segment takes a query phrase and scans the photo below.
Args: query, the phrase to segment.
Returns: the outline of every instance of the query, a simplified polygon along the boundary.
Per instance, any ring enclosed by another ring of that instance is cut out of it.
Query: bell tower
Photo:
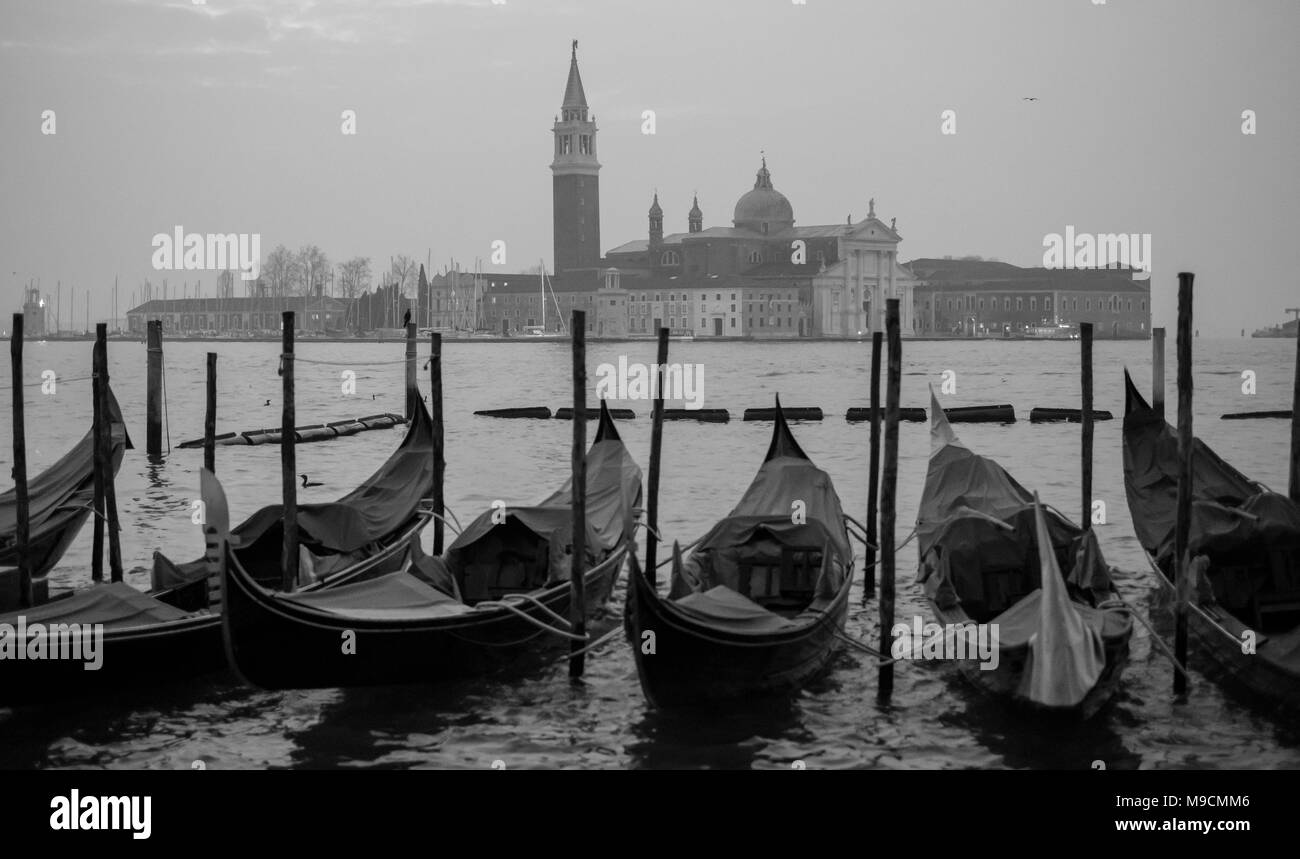
[[[596,128],[594,116],[590,117],[576,58],[577,39],[572,44],[571,62],[560,115],[554,123],[553,194],[553,231],[554,267],[557,275],[569,270],[597,267],[600,259],[598,162],[596,148]]]

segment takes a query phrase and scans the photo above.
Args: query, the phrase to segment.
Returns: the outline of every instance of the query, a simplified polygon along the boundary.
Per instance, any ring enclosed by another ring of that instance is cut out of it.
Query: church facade
[[[792,204],[774,185],[764,156],[752,185],[734,204],[730,226],[706,226],[698,198],[692,201],[683,232],[665,233],[665,214],[655,193],[648,213],[646,237],[618,245],[602,255],[600,245],[599,164],[596,119],[586,100],[574,42],[560,111],[552,128],[553,237],[554,275],[549,278],[549,318],[542,320],[540,274],[480,274],[477,289],[465,273],[436,275],[429,284],[438,297],[475,295],[477,328],[514,336],[543,326],[547,332],[563,329],[559,316],[578,306],[588,310],[588,333],[593,336],[653,336],[659,327],[669,327],[676,336],[775,338],[856,337],[884,327],[885,298],[899,297],[904,335],[912,333],[914,276],[898,262],[899,232],[876,217],[873,200],[865,219],[834,225],[797,226]]]

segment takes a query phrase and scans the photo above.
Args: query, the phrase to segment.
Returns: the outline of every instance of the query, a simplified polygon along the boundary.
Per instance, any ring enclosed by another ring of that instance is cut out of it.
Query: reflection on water
[[[891,701],[877,701],[875,660],[855,651],[841,651],[827,674],[794,697],[694,712],[657,713],[644,704],[630,648],[620,634],[589,655],[584,679],[570,682],[562,644],[527,670],[444,686],[269,692],[247,689],[226,678],[0,714],[0,767],[226,768],[434,767],[484,769],[499,761],[508,768],[780,768],[948,768],[1005,767],[1087,769],[1098,759],[1108,767],[1300,767],[1300,727],[1207,680],[1194,650],[1190,694],[1174,699],[1170,663],[1138,625],[1128,669],[1116,699],[1088,723],[1055,723],[1010,710],[967,684],[950,665],[899,663]],[[485,344],[448,344],[444,357],[448,502],[463,523],[497,497],[511,503],[536,503],[568,476],[571,427],[560,421],[495,421],[471,416],[475,409],[570,403],[567,343]],[[1066,514],[1077,516],[1079,425],[1031,425],[1024,419],[1034,406],[1071,406],[1077,399],[1077,343],[904,343],[903,406],[925,405],[927,384],[955,368],[958,393],[944,404],[1012,403],[1022,420],[1009,426],[958,426],[963,442],[1002,463]],[[847,407],[866,405],[868,344],[714,344],[674,342],[670,359],[706,365],[705,408],[766,407],[778,391],[793,405],[822,407],[827,420],[797,425],[799,443],[832,478],[850,515],[865,516],[867,427],[842,420]],[[154,463],[144,457],[144,345],[111,343],[112,378],[134,442],[116,481],[128,582],[146,588],[154,549],[184,560],[202,555],[204,541],[190,519],[203,452],[177,449]],[[1294,344],[1283,340],[1197,341],[1196,431],[1244,473],[1277,487],[1286,485],[1288,428],[1285,421],[1223,422],[1222,412],[1288,408]],[[771,425],[734,420],[725,426],[675,422],[665,427],[660,519],[666,539],[690,542],[734,506],[766,451]],[[302,356],[335,364],[299,364],[298,418],[305,425],[401,408],[401,363],[402,344],[307,344],[298,347]],[[1096,424],[1095,489],[1108,511],[1098,534],[1122,595],[1168,637],[1171,628],[1135,539],[1124,498],[1119,419]],[[220,344],[218,432],[277,424],[280,386],[273,344]],[[380,431],[298,448],[300,469],[326,485],[301,491],[305,502],[336,498],[367,477],[399,441],[400,432]],[[70,381],[48,397],[26,392],[30,474],[48,466],[85,432],[90,420],[89,384]],[[236,521],[279,497],[279,457],[275,447],[219,447],[216,462]],[[167,343],[172,442],[202,434],[204,354],[213,344]],[[904,424],[900,429],[898,542],[911,532],[929,453],[925,424]],[[1146,378],[1150,344],[1096,343],[1096,406],[1122,416],[1122,366]],[[62,380],[88,375],[90,344],[47,343],[29,372],[53,368]],[[930,617],[913,579],[916,554],[910,545],[899,553],[896,620]],[[51,577],[57,589],[89,582],[90,529],[86,528]],[[589,343],[589,362],[653,361],[655,343]],[[650,441],[647,403],[629,402],[639,417],[618,427],[644,469]],[[876,645],[878,605],[860,607],[855,593],[847,632]],[[1241,366],[1258,370],[1259,394],[1244,403],[1238,383]],[[602,631],[618,624],[623,584],[598,627]],[[340,395],[339,373],[357,372],[357,396]],[[0,445],[0,472],[8,472],[8,445]],[[7,377],[7,350],[0,350],[0,377]],[[0,392],[0,414],[10,409],[7,390]]]

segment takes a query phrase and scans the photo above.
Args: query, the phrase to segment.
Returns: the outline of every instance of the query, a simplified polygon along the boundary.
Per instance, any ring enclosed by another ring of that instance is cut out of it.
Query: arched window
[[[661,265],[678,265],[680,261],[677,253],[674,251],[668,250],[670,251],[664,251],[661,257]]]
[[[752,264],[758,264],[762,262],[761,253],[757,250],[752,250],[749,252],[748,261]]]

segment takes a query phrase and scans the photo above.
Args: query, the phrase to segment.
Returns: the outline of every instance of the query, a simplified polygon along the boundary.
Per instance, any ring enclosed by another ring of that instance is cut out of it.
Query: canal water
[[[1087,724],[1052,724],[1010,713],[967,686],[951,667],[899,663],[892,702],[877,701],[875,668],[863,654],[842,651],[829,674],[792,700],[690,713],[657,714],[643,700],[630,650],[620,635],[589,656],[584,680],[571,684],[563,662],[529,675],[442,686],[267,693],[223,681],[207,681],[46,707],[0,711],[0,767],[245,768],[407,767],[486,768],[758,767],[1019,768],[1247,768],[1300,766],[1300,729],[1201,677],[1192,656],[1193,684],[1185,700],[1172,696],[1172,668],[1139,626],[1121,690],[1106,710]],[[777,392],[787,406],[821,406],[827,419],[793,426],[804,451],[830,474],[848,512],[865,517],[868,426],[844,421],[846,408],[867,404],[869,343],[671,343],[671,360],[702,365],[702,406],[732,410],[731,424],[670,423],[665,427],[660,512],[663,534],[688,544],[728,511],[760,466],[772,425],[738,421],[744,408],[770,405]],[[169,343],[165,346],[169,456],[154,464],[144,456],[145,352],[141,343],[110,344],[111,378],[137,449],[128,453],[116,482],[127,580],[144,589],[155,549],[185,560],[202,554],[202,538],[189,519],[203,453],[175,446],[203,432],[204,352],[220,354],[218,432],[279,426],[278,343]],[[472,416],[475,409],[571,403],[568,343],[451,343],[445,345],[446,501],[463,523],[494,501],[535,503],[564,481],[569,467],[570,425],[564,421],[506,421]],[[943,405],[1012,403],[1020,420],[1012,425],[958,425],[965,444],[1005,465],[1020,482],[1072,517],[1079,514],[1079,425],[1030,425],[1032,406],[1078,407],[1078,342],[904,342],[902,405],[924,407],[949,370],[957,387]],[[1289,408],[1295,346],[1289,340],[1195,340],[1195,431],[1244,473],[1285,492],[1289,431],[1286,420],[1222,422],[1224,412]],[[1131,368],[1144,391],[1150,388],[1150,343],[1099,341],[1095,347],[1096,406],[1117,416],[1096,426],[1094,494],[1107,506],[1099,537],[1126,599],[1147,611],[1157,600],[1125,506],[1121,461],[1122,369]],[[402,409],[401,343],[307,343],[298,344],[298,419],[305,424]],[[90,424],[90,343],[28,342],[24,359],[29,474],[46,467],[78,439]],[[344,494],[382,462],[401,438],[395,429],[299,447],[299,468],[324,485],[300,491],[302,500],[325,500]],[[278,447],[218,447],[218,467],[236,521],[279,496]],[[912,531],[929,451],[926,424],[901,425],[898,541]],[[80,587],[89,582],[90,529],[86,528],[51,576],[54,587]],[[591,385],[599,364],[653,361],[655,345],[650,342],[588,344]],[[898,619],[927,614],[914,579],[915,541],[900,551]],[[644,470],[649,456],[649,403],[616,402],[637,412],[619,430]],[[3,473],[11,467],[7,348],[0,359]],[[861,610],[855,593],[849,633],[876,639],[876,602]],[[61,379],[52,393],[40,387],[45,369]],[[1255,373],[1256,394],[1243,393],[1243,371]],[[1169,632],[1168,613],[1154,610],[1157,628]],[[610,611],[622,611],[621,583]],[[1169,403],[1174,403],[1171,336]]]

